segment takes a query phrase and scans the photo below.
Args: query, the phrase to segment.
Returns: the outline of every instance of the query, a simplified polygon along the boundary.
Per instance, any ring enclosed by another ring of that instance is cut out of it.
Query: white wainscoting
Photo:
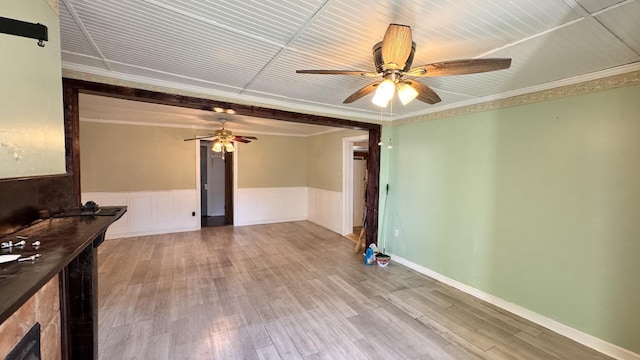
[[[331,230],[339,234],[342,234],[342,227],[343,205],[342,192],[337,192],[314,188],[308,188],[308,195],[307,206],[308,220]]]
[[[81,195],[83,203],[90,200],[94,201],[100,206],[112,206],[123,205],[129,207],[123,217],[110,226],[106,234],[106,239],[118,238],[189,231],[200,230],[200,206],[195,189],[183,189],[179,190],[130,192],[86,192]],[[193,211],[196,215],[192,216]]]
[[[122,205],[127,206],[128,210],[121,219],[110,226],[106,234],[107,239],[200,230],[200,209],[199,200],[195,189],[180,190],[131,192],[90,192],[82,193],[82,203],[91,200],[102,206],[113,206]],[[239,226],[283,222],[309,220],[340,234],[342,223],[342,193],[307,187],[283,187],[281,188],[241,188],[237,190],[234,208],[234,225]],[[196,216],[191,215],[195,210]]]
[[[307,187],[268,187],[266,188],[237,188],[236,199],[234,206],[234,225],[237,226],[307,220]]]

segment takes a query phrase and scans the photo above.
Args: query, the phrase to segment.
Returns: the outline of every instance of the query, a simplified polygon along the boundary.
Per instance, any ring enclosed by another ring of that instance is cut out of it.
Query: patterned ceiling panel
[[[640,66],[640,0],[491,0],[463,1],[435,0],[427,2],[416,0],[390,0],[375,2],[363,0],[305,0],[253,1],[196,0],[192,1],[156,0],[113,1],[107,0],[62,0],[60,6],[63,68],[81,72],[202,93],[227,100],[298,109],[299,111],[373,120],[379,119],[381,110],[370,102],[370,95],[351,104],[342,104],[343,100],[355,91],[376,79],[350,76],[296,74],[295,69],[318,69],[373,70],[372,46],[381,40],[390,22],[410,25],[416,49],[413,65],[465,58],[492,57],[509,57],[514,60],[510,69],[489,73],[420,79],[439,93],[443,101],[432,106],[415,101],[407,106],[393,106],[394,118],[430,113],[439,108],[450,108],[489,98],[500,98],[518,92],[532,91],[559,81],[589,77],[603,70],[628,69],[631,63]]]

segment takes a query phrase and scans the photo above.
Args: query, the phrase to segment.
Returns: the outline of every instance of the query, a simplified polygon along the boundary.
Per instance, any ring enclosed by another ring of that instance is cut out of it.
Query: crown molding
[[[327,116],[388,126],[396,126],[451,117],[551,100],[621,87],[640,84],[640,63],[636,63],[548,83],[514,91],[470,100],[428,109],[422,112],[412,113],[386,120],[367,114],[356,116],[351,111],[329,111],[320,103],[302,107],[293,106],[285,101],[270,100],[247,94],[232,94],[207,88],[115,72],[96,68],[63,62],[62,77],[114,85],[130,87],[179,95],[190,96],[249,105],[257,105],[271,107],[278,110],[291,111],[323,116]]]
[[[281,100],[265,99],[257,96],[246,94],[235,94],[198,86],[189,85],[168,81],[104,70],[98,68],[62,62],[62,76],[68,78],[112,85],[122,86],[171,94],[187,96],[246,105],[256,105],[286,111],[338,118],[355,121],[377,124],[381,124],[380,120],[373,115],[364,114],[360,116],[354,116],[352,110],[328,110],[325,104],[317,103],[312,103],[302,106],[294,106],[285,99]],[[203,81],[196,79],[191,80]]]
[[[383,126],[399,126],[412,123],[421,122],[498,109],[535,103],[601,91],[628,86],[640,85],[640,62],[628,66],[559,81],[521,90],[517,92],[501,94],[505,97],[497,98],[483,98],[479,102],[437,111],[425,114],[417,115],[385,122]],[[625,70],[630,72],[619,73]]]

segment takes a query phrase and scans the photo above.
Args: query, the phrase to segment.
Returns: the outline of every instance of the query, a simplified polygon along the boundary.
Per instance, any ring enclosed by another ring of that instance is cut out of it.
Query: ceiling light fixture
[[[235,149],[232,141],[229,140],[224,138],[215,139],[212,145],[212,151],[215,153],[220,153],[221,155],[221,159],[225,161],[225,153],[230,153],[234,152]]]
[[[372,99],[372,103],[383,108],[386,107],[390,100],[392,99],[395,92],[395,85],[393,79],[386,79],[381,82],[378,86]]]
[[[231,131],[224,129],[216,130],[215,134],[216,138],[213,143],[212,148],[212,152],[233,152],[235,149],[233,143],[235,137],[232,135]]]
[[[393,98],[394,94],[397,92],[398,97],[403,105],[406,105],[418,96],[419,92],[409,83],[404,82],[400,80],[396,73],[392,72],[378,85],[372,99],[372,103],[380,107],[385,108]]]
[[[399,86],[397,91],[398,97],[403,105],[406,105],[418,96],[419,93],[410,85],[406,83],[403,83],[403,84]]]
[[[225,129],[226,119],[221,118],[219,120],[222,125],[222,128],[214,131],[214,133],[202,136],[196,136],[192,138],[185,139],[184,141],[199,140],[212,140],[212,151],[217,154],[221,154],[220,158],[224,160],[225,158],[225,153],[230,153],[236,151],[234,142],[249,143],[253,140],[258,140],[258,138],[254,136],[235,135],[229,130]],[[230,109],[226,110],[219,108],[213,108],[212,110],[216,112],[225,112],[229,113],[234,111]]]

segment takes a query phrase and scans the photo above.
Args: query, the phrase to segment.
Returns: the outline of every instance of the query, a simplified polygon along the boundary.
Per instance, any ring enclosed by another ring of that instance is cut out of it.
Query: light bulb
[[[386,107],[389,101],[390,100],[383,97],[383,96],[377,93],[375,93],[371,101],[375,105],[384,108]]]
[[[225,148],[226,152],[233,152],[235,150],[233,144],[231,142],[227,142],[226,144],[225,142]]]
[[[395,86],[393,81],[389,79],[385,79],[384,81],[379,84],[372,99],[372,103],[378,106],[382,107],[386,107],[388,103],[392,98],[394,94],[395,90]]]
[[[395,91],[395,86],[393,81],[389,79],[385,79],[378,87],[376,90],[376,95],[380,95],[384,98],[388,100],[392,98]]]
[[[222,145],[219,141],[215,141],[212,147],[212,151],[217,152],[221,152],[222,150]]]
[[[398,88],[398,96],[403,105],[406,105],[418,96],[419,93],[410,85],[406,83],[405,83]]]

